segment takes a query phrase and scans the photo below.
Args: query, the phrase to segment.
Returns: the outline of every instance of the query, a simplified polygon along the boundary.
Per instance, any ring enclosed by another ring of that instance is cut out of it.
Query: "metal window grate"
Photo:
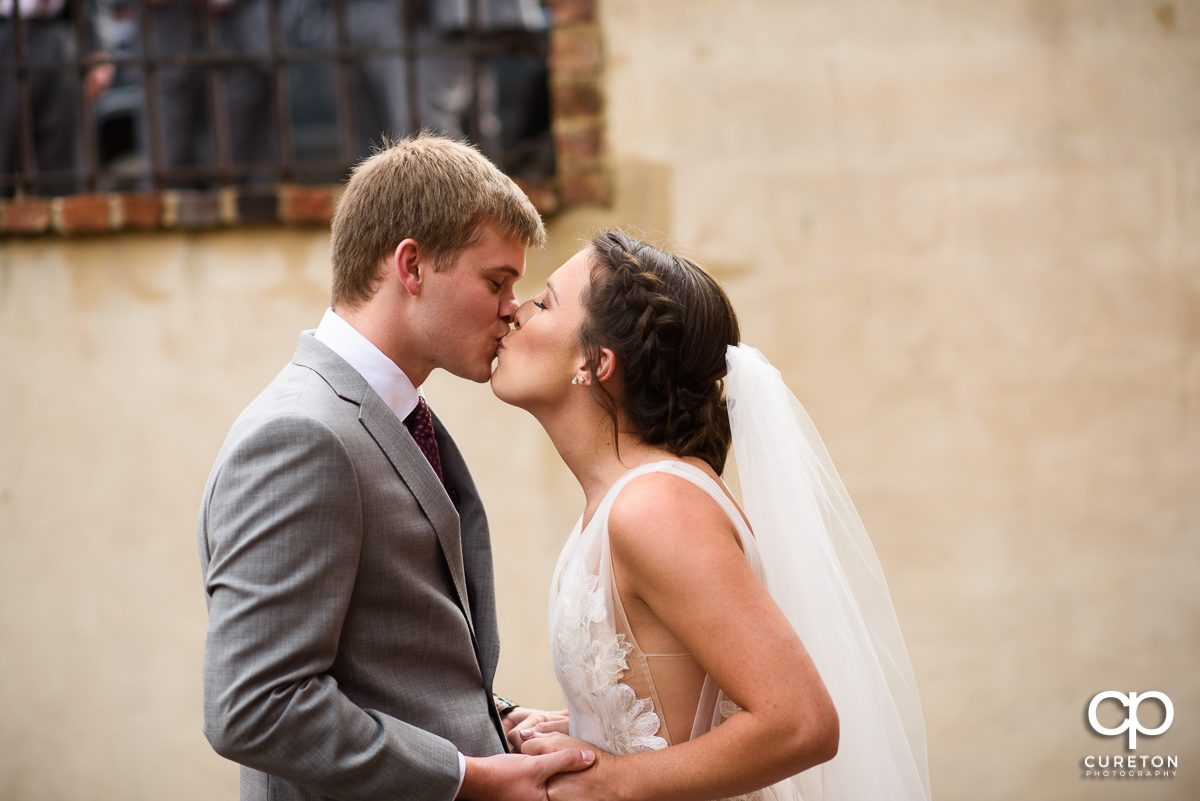
[[[555,172],[547,84],[548,37],[544,9],[532,0],[69,0],[62,11],[43,18],[15,12],[45,0],[9,0],[11,11],[0,19],[0,132],[0,196],[217,188],[251,183],[335,183],[385,135],[400,135],[426,127],[469,139],[510,174],[537,181]],[[89,79],[105,70],[114,73],[112,87],[89,98]],[[517,12],[506,17],[495,9],[506,3]],[[124,37],[114,46],[114,30]]]

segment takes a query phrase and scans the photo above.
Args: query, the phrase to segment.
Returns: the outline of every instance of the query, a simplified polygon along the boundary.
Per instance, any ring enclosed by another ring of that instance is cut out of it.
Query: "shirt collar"
[[[421,392],[398,366],[356,329],[332,310],[328,308],[313,336],[327,346],[360,374],[402,422],[416,408]]]

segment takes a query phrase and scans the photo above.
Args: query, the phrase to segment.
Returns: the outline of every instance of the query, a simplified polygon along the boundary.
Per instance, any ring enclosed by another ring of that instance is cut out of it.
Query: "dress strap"
[[[751,533],[740,511],[721,485],[701,469],[680,460],[664,460],[639,466],[624,474],[610,489],[589,526],[598,541],[601,556],[599,567],[604,583],[609,589],[615,627],[619,639],[623,637],[629,646],[626,653],[627,671],[621,680],[635,691],[638,697],[649,699],[659,724],[657,734],[668,744],[683,742],[696,736],[696,720],[704,720],[701,733],[711,727],[713,704],[702,705],[704,690],[711,684],[715,704],[717,688],[689,652],[646,654],[630,624],[618,586],[609,548],[607,518],[613,504],[623,488],[634,479],[652,473],[668,473],[684,479],[703,490],[717,503],[733,523],[747,559],[761,578]],[[673,703],[666,703],[659,690],[661,680],[664,687],[694,687],[701,692],[701,707],[694,700],[684,708],[679,708],[677,692]]]
[[[596,512],[595,518],[602,521],[607,533],[607,517],[621,490],[632,480],[643,475],[657,472],[668,473],[686,479],[707,493],[722,509],[734,524],[744,547],[750,547],[746,544],[748,538],[752,538],[752,533],[741,511],[725,491],[724,487],[701,469],[681,460],[663,460],[641,465],[626,472],[612,486]]]

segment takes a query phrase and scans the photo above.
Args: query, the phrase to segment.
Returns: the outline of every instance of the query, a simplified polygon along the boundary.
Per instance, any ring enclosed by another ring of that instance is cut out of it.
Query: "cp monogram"
[[[1132,750],[1136,748],[1136,736],[1138,732],[1151,736],[1163,733],[1170,727],[1173,719],[1173,706],[1169,698],[1163,693],[1155,691],[1140,694],[1132,692],[1127,695],[1113,691],[1105,691],[1094,696],[1089,705],[1088,714],[1089,723],[1095,731],[1103,735],[1114,736],[1128,730],[1128,747]],[[1096,711],[1100,702],[1110,698],[1117,700],[1129,709],[1128,717],[1119,727],[1111,729],[1100,726],[1096,716]],[[1165,711],[1164,721],[1158,728],[1151,730],[1143,728],[1138,721],[1137,709],[1139,703],[1147,698],[1157,698],[1163,704]]]

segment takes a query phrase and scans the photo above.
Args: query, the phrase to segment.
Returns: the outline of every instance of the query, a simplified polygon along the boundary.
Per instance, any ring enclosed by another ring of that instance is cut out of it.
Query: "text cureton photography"
[[[1089,704],[1087,718],[1091,729],[1103,736],[1114,737],[1127,733],[1129,751],[1137,749],[1137,734],[1153,737],[1164,733],[1170,728],[1174,718],[1174,707],[1169,697],[1163,693],[1155,691],[1122,693],[1114,691],[1106,691],[1094,695]],[[1178,772],[1178,755],[1115,754],[1111,755],[1088,755],[1082,761],[1083,777],[1093,779],[1116,778],[1151,779],[1174,779]],[[1139,705],[1148,698],[1158,701],[1164,711],[1161,723],[1151,728],[1142,724],[1138,716]],[[1105,700],[1119,702],[1127,716],[1115,727],[1105,726],[1099,721],[1098,712]]]

